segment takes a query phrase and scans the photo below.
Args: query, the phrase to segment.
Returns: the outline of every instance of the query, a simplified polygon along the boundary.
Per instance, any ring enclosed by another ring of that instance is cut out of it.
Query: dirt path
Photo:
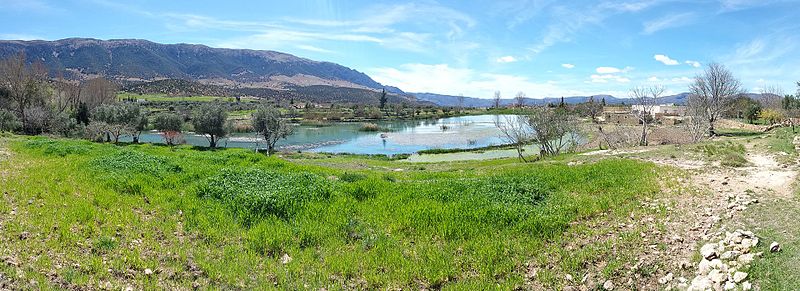
[[[740,228],[752,227],[757,231],[761,226],[759,222],[753,223],[752,214],[747,210],[752,207],[772,207],[794,198],[794,182],[798,176],[798,170],[793,166],[780,164],[774,155],[767,154],[750,146],[746,158],[750,165],[738,168],[722,167],[715,163],[698,160],[664,159],[653,158],[649,160],[659,164],[668,165],[681,169],[685,174],[678,188],[682,193],[673,197],[676,211],[666,219],[665,225],[670,233],[680,234],[681,239],[669,243],[671,249],[677,249],[673,263],[674,271],[660,280],[666,289],[676,288],[682,290],[693,287],[697,283],[701,286],[710,280],[710,276],[697,261],[687,264],[687,260],[691,259],[698,251],[699,247],[709,243],[715,244],[737,233]],[[746,283],[749,287],[749,281],[735,282],[740,289]],[[727,283],[731,284],[734,273],[728,275]],[[769,246],[770,241],[764,241],[759,247]],[[724,280],[716,284],[727,284]],[[768,202],[771,206],[763,205]]]

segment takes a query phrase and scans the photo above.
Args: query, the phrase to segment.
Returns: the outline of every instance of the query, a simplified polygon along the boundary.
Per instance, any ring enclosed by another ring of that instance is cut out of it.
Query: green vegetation
[[[141,100],[149,102],[203,102],[222,101],[233,102],[237,100],[233,97],[213,96],[172,96],[164,94],[140,94],[125,92],[120,92],[116,95],[118,100],[132,100],[134,101]],[[252,101],[252,99],[246,101]]]
[[[359,131],[366,132],[385,132],[392,131],[388,128],[385,128],[378,125],[379,124],[371,123],[363,123],[359,129]]]
[[[723,166],[738,167],[742,167],[748,164],[745,154],[746,151],[744,145],[730,141],[725,142],[715,143],[704,143],[697,146],[696,150],[702,153],[708,158],[712,160],[719,161]]]
[[[388,160],[348,156],[293,157],[295,163],[243,150],[198,151],[185,146],[126,145],[94,144],[85,141],[14,137],[8,142],[14,154],[11,171],[0,183],[6,193],[0,213],[9,213],[13,206],[17,214],[12,218],[2,218],[3,249],[16,258],[25,259],[47,251],[46,257],[21,270],[2,264],[0,272],[45,284],[61,283],[61,288],[90,288],[107,281],[118,287],[124,280],[146,289],[189,288],[194,284],[224,289],[253,288],[303,289],[320,287],[377,289],[398,288],[511,289],[524,287],[528,262],[549,262],[568,273],[579,273],[591,262],[611,260],[603,275],[612,277],[621,272],[625,262],[634,262],[636,256],[620,256],[610,243],[595,244],[570,261],[561,246],[574,236],[574,222],[628,217],[642,199],[658,191],[652,164],[620,159],[610,159],[572,167],[558,160],[523,165],[509,160],[434,165],[397,172],[388,169],[404,165]],[[549,288],[558,288],[560,281],[542,277]],[[376,170],[345,170],[360,165],[374,165]],[[552,256],[564,257],[564,264],[543,259]],[[52,270],[56,282],[44,276]],[[17,239],[25,231],[31,238]],[[145,268],[156,272],[145,276]]]

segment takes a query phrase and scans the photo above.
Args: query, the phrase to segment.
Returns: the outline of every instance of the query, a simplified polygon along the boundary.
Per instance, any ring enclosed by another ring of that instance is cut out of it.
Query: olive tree
[[[108,104],[97,106],[92,114],[92,121],[99,124],[94,127],[105,133],[106,141],[111,141],[112,136],[115,143],[119,142],[119,137],[123,135],[130,135],[134,142],[138,142],[139,134],[147,125],[146,113],[141,107],[136,104],[124,103],[126,104]]]
[[[173,113],[160,113],[154,118],[153,123],[154,128],[162,133],[163,138],[168,145],[175,145],[179,140],[181,136],[183,123],[183,119],[180,115]]]
[[[204,135],[209,142],[209,145],[212,149],[216,147],[219,140],[226,137],[229,132],[227,125],[227,120],[228,114],[225,108],[221,104],[214,102],[204,104],[194,111],[191,121],[196,133]]]
[[[281,139],[285,138],[293,132],[293,128],[289,122],[281,118],[280,110],[268,105],[260,105],[252,115],[252,124],[255,131],[265,139],[267,145],[268,155],[274,153],[276,143]]]
[[[527,117],[528,124],[532,132],[532,141],[538,144],[540,148],[540,156],[554,156],[560,154],[562,150],[576,146],[579,133],[579,124],[577,118],[572,114],[563,108],[550,109],[542,107],[536,107]]]
[[[707,132],[709,136],[716,136],[714,124],[728,108],[734,99],[742,93],[742,85],[724,65],[717,63],[712,63],[707,66],[704,72],[696,76],[693,82],[689,87],[691,96],[688,105],[697,108],[689,108],[688,112],[695,114],[690,117],[694,119],[704,119],[707,126]]]
[[[22,125],[21,123],[13,113],[9,111],[4,109],[0,109],[0,132],[12,132],[18,130]]]

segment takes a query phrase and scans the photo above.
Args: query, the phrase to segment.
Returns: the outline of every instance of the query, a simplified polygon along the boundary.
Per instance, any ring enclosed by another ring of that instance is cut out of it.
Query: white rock
[[[726,274],[717,269],[713,269],[715,270],[710,271],[708,275],[708,277],[712,282],[716,283],[720,283],[726,280]]]
[[[660,278],[659,281],[660,284],[666,284],[672,281],[674,275],[671,273],[669,273],[665,276]]]
[[[726,282],[723,288],[725,290],[734,290],[736,288],[736,284],[733,282],[727,281],[729,282]]]
[[[711,270],[712,269],[711,264],[711,262],[705,259],[702,259],[700,263],[698,265],[698,270],[699,274],[703,275],[707,275]]]
[[[281,259],[281,263],[283,264],[287,264],[292,261],[292,256],[291,258],[288,254],[284,254]]]
[[[144,274],[149,276],[150,275],[154,274],[152,273],[154,272],[150,269],[148,268],[144,270]]]
[[[780,246],[778,242],[772,242],[770,246],[770,252],[779,252],[781,250]]]
[[[612,290],[614,289],[614,285],[612,281],[611,280],[608,280],[603,284],[603,288],[606,290]]]
[[[754,259],[754,254],[743,254],[737,258],[737,262],[742,265],[747,265],[751,263]]]
[[[748,281],[742,283],[742,290],[751,290],[752,288],[752,284]]]
[[[569,274],[566,274],[565,277],[566,280],[569,281],[573,281],[573,276]]]
[[[717,246],[718,245],[709,243],[702,246],[700,252],[703,257],[704,258],[710,260],[716,257],[717,255]]]
[[[725,260],[729,260],[734,259],[742,254],[738,251],[728,251],[726,252],[725,252],[720,255],[720,259]]]
[[[734,282],[739,283],[743,281],[748,275],[747,273],[743,272],[736,272],[733,276],[733,278]]]
[[[697,291],[712,289],[713,283],[708,277],[702,276],[696,276],[692,281],[690,286],[687,290],[699,290]]]

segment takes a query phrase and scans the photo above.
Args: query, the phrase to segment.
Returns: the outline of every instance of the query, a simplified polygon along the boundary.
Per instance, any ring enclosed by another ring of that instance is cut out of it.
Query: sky
[[[135,38],[164,43],[194,43],[215,47],[275,50],[314,60],[334,62],[368,74],[377,81],[410,92],[427,92],[489,98],[498,90],[504,98],[511,98],[520,91],[533,98],[603,94],[626,97],[631,87],[661,85],[671,94],[688,91],[689,82],[710,62],[726,65],[742,82],[746,91],[758,92],[767,87],[778,87],[787,94],[795,93],[800,76],[800,0],[635,0],[611,1],[503,0],[401,1],[362,0],[344,1],[312,0],[253,1],[75,0],[0,0],[0,39],[51,40],[73,37],[108,39]]]

